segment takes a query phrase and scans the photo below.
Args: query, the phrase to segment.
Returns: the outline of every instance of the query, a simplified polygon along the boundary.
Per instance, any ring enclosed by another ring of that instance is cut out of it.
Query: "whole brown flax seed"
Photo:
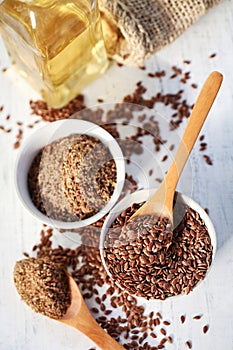
[[[203,328],[203,333],[206,334],[207,333],[209,329],[209,325],[204,325]]]
[[[202,317],[202,315],[196,315],[192,317],[194,318],[192,319],[196,320],[200,320]]]
[[[187,340],[185,344],[188,349],[192,349],[192,344],[190,340],[188,340],[188,342]]]
[[[183,324],[185,321],[186,320],[186,316],[185,315],[181,315],[180,318],[181,323]]]

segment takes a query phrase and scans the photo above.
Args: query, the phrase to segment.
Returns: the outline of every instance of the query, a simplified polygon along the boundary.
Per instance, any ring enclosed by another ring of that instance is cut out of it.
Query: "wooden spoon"
[[[102,350],[121,350],[126,349],[119,344],[109,335],[101,328],[91,314],[88,308],[76,283],[72,277],[67,273],[69,278],[69,282],[71,294],[71,304],[68,309],[65,315],[59,321],[75,328],[84,334],[89,338]]]
[[[169,169],[162,183],[155,193],[130,217],[130,221],[135,218],[142,215],[154,215],[160,218],[167,218],[173,228],[173,203],[174,195],[178,181],[184,167],[193,147],[209,111],[216,97],[221,85],[223,78],[222,74],[218,72],[212,72],[207,79],[204,84],[197,99],[193,109],[186,128],[176,153]]]

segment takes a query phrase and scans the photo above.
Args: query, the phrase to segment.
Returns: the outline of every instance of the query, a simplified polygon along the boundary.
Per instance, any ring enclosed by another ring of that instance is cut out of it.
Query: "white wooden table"
[[[147,72],[164,69],[168,70],[173,65],[184,67],[183,60],[190,59],[192,63],[184,69],[191,71],[192,80],[200,87],[206,76],[213,70],[220,70],[224,76],[224,82],[220,93],[203,130],[208,144],[208,153],[213,160],[213,166],[206,165],[201,156],[197,144],[191,156],[192,186],[191,196],[203,207],[207,207],[217,232],[218,248],[212,270],[202,285],[187,297],[155,304],[157,308],[172,322],[171,332],[174,336],[174,344],[166,349],[184,350],[186,339],[192,339],[193,349],[200,350],[233,350],[233,328],[232,324],[233,310],[233,201],[233,63],[233,0],[225,0],[194,25],[172,44],[149,59],[146,63],[146,72],[137,68],[121,67],[113,64],[106,74],[89,86],[84,92],[88,106],[95,104],[100,96],[106,102],[118,102],[127,94],[133,91],[137,81],[142,80],[148,88],[148,96],[162,90],[170,92],[171,86],[161,85],[161,80],[147,78]],[[21,205],[16,195],[14,183],[14,164],[19,151],[12,148],[17,130],[15,121],[31,121],[29,99],[38,99],[39,95],[34,91],[10,68],[6,73],[0,71],[0,106],[5,105],[0,115],[0,124],[12,127],[12,132],[7,134],[0,131],[0,182],[1,186],[0,219],[1,225],[0,262],[0,350],[63,350],[74,349],[85,350],[94,345],[79,333],[63,325],[32,312],[19,298],[14,287],[12,273],[15,261],[21,259],[23,251],[30,251],[32,246],[39,241],[39,232],[42,226]],[[9,64],[2,41],[0,41],[0,67],[4,68]],[[198,90],[187,89],[187,98],[194,102]],[[197,313],[203,313],[203,318],[199,322],[192,321],[192,316]],[[184,325],[179,324],[180,313],[185,313],[187,319]],[[206,322],[210,325],[209,331],[205,336],[201,329]],[[25,137],[31,134],[33,130],[25,128]],[[184,122],[178,131],[180,135],[185,124]],[[208,58],[213,53],[217,53],[216,58]],[[187,191],[181,184],[179,189],[183,192]],[[5,116],[11,115],[10,120],[6,121]]]

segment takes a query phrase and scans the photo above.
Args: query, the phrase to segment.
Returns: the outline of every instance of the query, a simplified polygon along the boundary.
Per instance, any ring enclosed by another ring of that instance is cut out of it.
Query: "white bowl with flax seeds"
[[[148,232],[143,232],[136,228],[126,234],[122,230],[130,216],[155,192],[155,189],[137,191],[125,197],[111,210],[106,219],[102,228],[100,240],[100,251],[102,262],[107,272],[111,277],[117,286],[131,294],[148,299],[155,299],[162,300],[184,294],[188,294],[201,283],[208,273],[216,252],[216,235],[214,227],[209,217],[204,209],[190,198],[180,193],[176,193],[174,203],[174,226],[172,244],[167,248],[163,248],[155,253],[153,249],[153,244],[157,239],[152,240],[149,236]],[[147,222],[146,216],[143,228]]]
[[[17,159],[15,173],[15,184],[18,195],[22,203],[35,218],[50,226],[68,230],[87,226],[99,220],[110,211],[120,196],[125,181],[125,161],[120,147],[112,135],[103,128],[91,122],[71,118],[50,123],[37,130],[25,143]]]

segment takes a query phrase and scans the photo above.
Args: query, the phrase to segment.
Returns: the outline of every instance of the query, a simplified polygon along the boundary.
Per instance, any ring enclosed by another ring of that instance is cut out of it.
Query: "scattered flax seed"
[[[198,87],[198,85],[194,83],[192,83],[191,86],[193,89],[197,89]]]
[[[20,142],[18,141],[16,141],[13,146],[15,148],[13,149],[18,149],[20,146]]]
[[[106,294],[103,294],[101,300],[104,301],[106,300],[107,296]]]
[[[154,77],[157,78],[163,77],[166,76],[166,73],[163,69],[162,71],[158,71],[154,73]]]
[[[4,73],[9,69],[7,68],[3,68],[2,71]]]
[[[161,345],[165,344],[168,340],[167,338],[162,338],[160,342]]]
[[[101,303],[100,305],[100,309],[101,311],[105,311],[106,309],[105,304]]]
[[[204,208],[205,212],[209,215],[209,209],[208,208]]]
[[[172,66],[172,69],[175,73],[180,75],[181,73],[182,75],[182,70],[179,68],[175,66]]]
[[[154,73],[148,73],[147,76],[153,78],[154,78]]]
[[[105,315],[110,315],[111,314],[113,310],[106,310],[105,313]]]
[[[196,315],[192,317],[194,318],[192,319],[196,320],[200,320],[202,317],[202,315]]]
[[[173,79],[177,77],[177,74],[175,73],[171,75],[170,78],[171,79]]]
[[[188,349],[192,349],[192,344],[190,340],[188,342],[187,340],[185,344]]]
[[[216,57],[217,54],[216,53],[212,53],[209,57],[209,58],[213,58]]]
[[[204,134],[200,136],[199,139],[200,142],[204,141],[205,135]]]
[[[168,321],[163,321],[163,323],[165,326],[169,326],[171,323]]]
[[[170,336],[167,337],[169,343],[172,344],[173,342],[173,338]]]
[[[96,303],[100,305],[101,303],[101,301],[100,297],[96,297],[95,299]]]
[[[191,62],[190,60],[184,60],[183,63],[188,65],[192,63]]]
[[[185,315],[181,315],[180,320],[182,324],[184,323],[186,319]]]
[[[158,317],[161,319],[162,319],[162,316],[160,312],[157,312],[156,315]]]
[[[153,169],[150,169],[148,175],[151,176],[152,176],[153,172]]]
[[[151,332],[150,335],[152,338],[157,338],[157,335],[155,333]]]
[[[207,333],[209,329],[209,325],[205,325],[203,328],[203,333],[206,334]]]
[[[169,148],[170,151],[173,151],[175,147],[175,145],[173,143]]]
[[[199,149],[201,152],[206,150],[207,148],[207,143],[203,142],[200,143],[200,148]]]
[[[92,306],[91,311],[96,314],[99,313],[99,312],[98,308],[94,307],[93,308]]]
[[[97,102],[102,103],[105,101],[101,98],[99,98],[98,97]]]
[[[93,292],[94,294],[98,295],[99,293],[97,289],[95,288],[94,287]]]
[[[163,328],[161,328],[160,331],[162,335],[166,336],[167,333],[165,329]]]
[[[164,155],[161,161],[163,162],[167,160],[168,159],[168,155]]]
[[[213,165],[213,163],[211,159],[208,155],[203,155],[203,157],[205,160],[206,164],[211,165]]]

